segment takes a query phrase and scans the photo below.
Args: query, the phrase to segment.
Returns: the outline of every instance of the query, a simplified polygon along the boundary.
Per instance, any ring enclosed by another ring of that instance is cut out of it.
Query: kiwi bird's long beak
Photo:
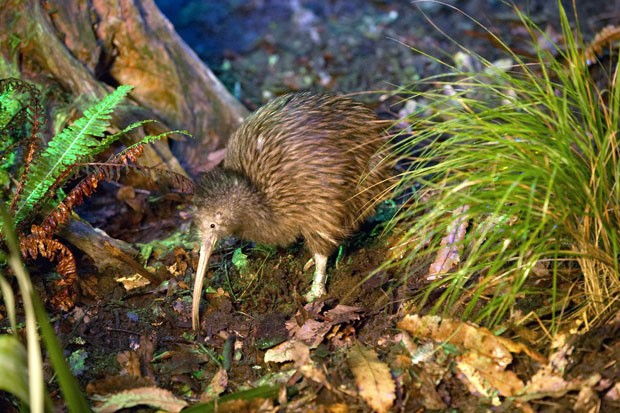
[[[199,261],[195,276],[195,280],[193,289],[192,308],[192,327],[194,331],[197,331],[199,326],[199,308],[208,261],[214,246],[217,241],[217,236],[213,235],[209,235],[203,239],[200,251]]]

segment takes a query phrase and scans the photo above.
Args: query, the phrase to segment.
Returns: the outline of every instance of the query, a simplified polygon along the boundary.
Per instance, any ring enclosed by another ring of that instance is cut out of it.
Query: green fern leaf
[[[144,137],[139,141],[133,144],[126,148],[122,151],[117,154],[121,155],[137,146],[149,144],[153,142],[175,134],[179,134],[184,135],[190,137],[194,137],[186,130],[171,130],[155,135],[148,135]],[[143,122],[139,122],[140,125]]]
[[[143,121],[138,121],[131,124],[126,127],[122,130],[112,135],[109,135],[100,141],[101,147],[105,149],[118,140],[122,136],[127,133],[145,124],[152,123],[156,123],[156,120],[141,120]]]
[[[63,173],[74,167],[78,163],[96,155],[108,147],[111,142],[107,140],[101,141],[95,138],[102,138],[110,125],[111,114],[115,108],[129,92],[133,88],[129,86],[121,86],[99,102],[85,111],[83,116],[77,120],[52,139],[41,155],[33,160],[29,175],[24,186],[24,191],[15,213],[16,224],[26,217],[37,203],[41,202],[47,191]]]
[[[18,93],[15,88],[11,83],[7,83],[2,85],[2,90],[0,90],[0,130],[6,127],[17,113],[18,111],[22,109],[22,103],[15,97]]]

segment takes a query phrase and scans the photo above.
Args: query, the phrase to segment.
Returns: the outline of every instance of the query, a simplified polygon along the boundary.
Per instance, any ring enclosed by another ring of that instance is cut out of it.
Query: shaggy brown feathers
[[[287,245],[302,237],[313,254],[327,256],[374,211],[374,205],[383,198],[388,186],[388,168],[382,160],[385,141],[380,124],[373,112],[361,103],[343,97],[303,93],[287,95],[277,98],[250,115],[229,141],[223,165],[207,173],[198,188],[195,198],[196,220],[203,239],[233,235],[240,238],[268,244]]]

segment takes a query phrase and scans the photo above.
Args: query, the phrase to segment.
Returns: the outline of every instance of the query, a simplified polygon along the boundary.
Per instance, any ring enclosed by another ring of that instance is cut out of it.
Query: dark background
[[[460,45],[490,60],[506,56],[490,33],[496,35],[517,53],[528,53],[530,41],[512,6],[506,2],[494,0],[464,1],[447,1],[443,4],[434,1],[370,0],[251,0],[191,1],[157,0],[157,4],[170,19],[179,33],[233,93],[251,109],[278,94],[300,90],[326,90],[342,93],[365,91],[389,91],[428,76],[447,71],[444,67],[410,49],[414,48],[451,63]],[[607,24],[617,24],[620,20],[620,1],[575,1],[580,29],[587,40]],[[560,43],[557,2],[553,0],[525,0],[514,2],[518,9],[529,16],[540,27],[547,31],[551,39]],[[564,1],[565,8],[574,22],[573,1]]]

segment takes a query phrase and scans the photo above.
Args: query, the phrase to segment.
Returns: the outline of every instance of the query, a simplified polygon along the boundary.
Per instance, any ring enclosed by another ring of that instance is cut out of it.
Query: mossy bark
[[[139,162],[147,166],[155,165],[194,176],[208,163],[203,154],[220,152],[230,134],[239,126],[246,112],[176,33],[172,25],[151,0],[73,0],[58,2],[35,0],[0,0],[0,78],[15,77],[37,84],[42,92],[43,105],[47,108],[49,121],[46,135],[52,136],[87,107],[120,84],[134,85],[130,100],[115,112],[113,123],[119,129],[132,122],[145,119],[156,119],[162,122],[145,124],[134,136],[161,132],[167,129],[187,129],[196,139],[179,138],[172,152],[169,141],[160,141],[148,147]],[[99,243],[97,234],[92,231],[92,241],[82,233],[86,243]],[[93,250],[87,246],[81,246],[84,251]]]
[[[227,138],[239,125],[246,113],[245,109],[232,97],[204,64],[176,33],[170,23],[151,0],[73,0],[61,2],[41,2],[37,0],[6,0],[0,10],[0,51],[2,58],[0,64],[0,77],[14,76],[41,84],[44,90],[57,90],[58,86],[65,93],[64,100],[79,109],[91,101],[99,99],[108,91],[119,84],[133,84],[132,104],[120,111],[118,121],[136,118],[156,118],[172,129],[187,129],[196,137],[196,141],[185,146],[203,146],[201,151],[183,150],[184,160],[191,168],[196,162],[193,154],[213,151],[224,146]],[[50,100],[59,99],[49,95]]]

